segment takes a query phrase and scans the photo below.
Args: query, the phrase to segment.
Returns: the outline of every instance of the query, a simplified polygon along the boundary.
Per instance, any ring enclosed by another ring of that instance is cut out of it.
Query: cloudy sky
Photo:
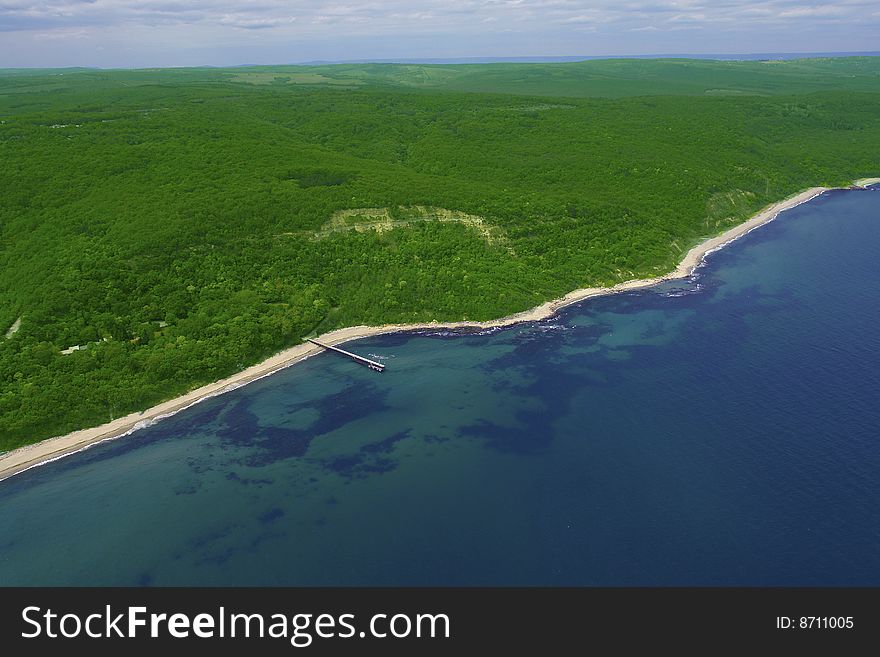
[[[837,0],[831,3],[796,0],[417,0],[192,0],[177,2],[170,0],[0,0],[0,67],[49,66],[129,67],[287,63],[322,60],[710,53],[870,51],[880,49],[880,0]]]

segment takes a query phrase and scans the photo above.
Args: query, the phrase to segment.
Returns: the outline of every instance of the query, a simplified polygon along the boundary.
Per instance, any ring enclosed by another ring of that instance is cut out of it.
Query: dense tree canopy
[[[308,336],[345,325],[492,318],[520,311],[579,287],[668,272],[691,245],[740,221],[767,204],[812,185],[839,185],[880,171],[880,78],[858,61],[859,77],[827,64],[825,92],[798,78],[808,92],[794,95],[753,73],[752,86],[774,95],[695,93],[685,67],[676,69],[680,95],[581,98],[584,82],[553,85],[560,98],[521,95],[497,82],[502,71],[482,66],[489,94],[437,89],[386,79],[393,69],[321,67],[327,84],[299,84],[288,67],[248,80],[249,70],[0,72],[0,155],[4,185],[0,199],[0,450],[109,420],[232,373]],[[418,221],[389,230],[340,231],[316,238],[336,212],[358,208],[387,208],[390,218],[406,217],[418,205],[476,216],[504,238],[504,244],[485,239],[471,226],[458,222]],[[470,71],[462,88],[479,89],[477,71]],[[544,65],[521,65],[534,81]],[[21,316],[21,328],[7,339],[1,336]],[[696,66],[694,81],[707,73]]]

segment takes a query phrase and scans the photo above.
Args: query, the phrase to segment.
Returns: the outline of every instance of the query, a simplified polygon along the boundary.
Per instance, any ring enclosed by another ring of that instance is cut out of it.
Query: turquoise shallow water
[[[330,353],[196,406],[147,429],[0,483],[0,584],[213,585],[880,585],[880,267],[880,191],[832,192],[790,211],[711,257],[692,280],[584,302],[547,321],[481,334],[401,334],[354,341],[347,348],[383,358],[389,367],[382,376]]]

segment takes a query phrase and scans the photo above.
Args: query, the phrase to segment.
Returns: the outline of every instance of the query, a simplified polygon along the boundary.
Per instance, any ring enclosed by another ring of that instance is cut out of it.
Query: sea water
[[[583,302],[548,320],[484,333],[427,332],[389,335],[350,342],[345,347],[388,364],[382,375],[335,354],[323,354],[119,439],[0,482],[0,585],[880,585],[880,191],[833,191],[790,211],[711,256],[690,280]]]

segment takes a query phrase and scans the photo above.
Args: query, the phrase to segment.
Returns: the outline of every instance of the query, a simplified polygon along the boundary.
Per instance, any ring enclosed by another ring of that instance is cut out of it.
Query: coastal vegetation
[[[612,60],[568,64],[424,65],[362,65],[121,71],[66,70],[0,70],[0,160],[4,170],[0,200],[0,451],[103,422],[163,401],[244,368],[305,337],[348,325],[489,319],[521,311],[577,288],[653,276],[671,270],[690,246],[747,218],[761,208],[809,186],[837,186],[880,171],[880,58],[846,58],[780,62],[703,62],[688,60]]]

